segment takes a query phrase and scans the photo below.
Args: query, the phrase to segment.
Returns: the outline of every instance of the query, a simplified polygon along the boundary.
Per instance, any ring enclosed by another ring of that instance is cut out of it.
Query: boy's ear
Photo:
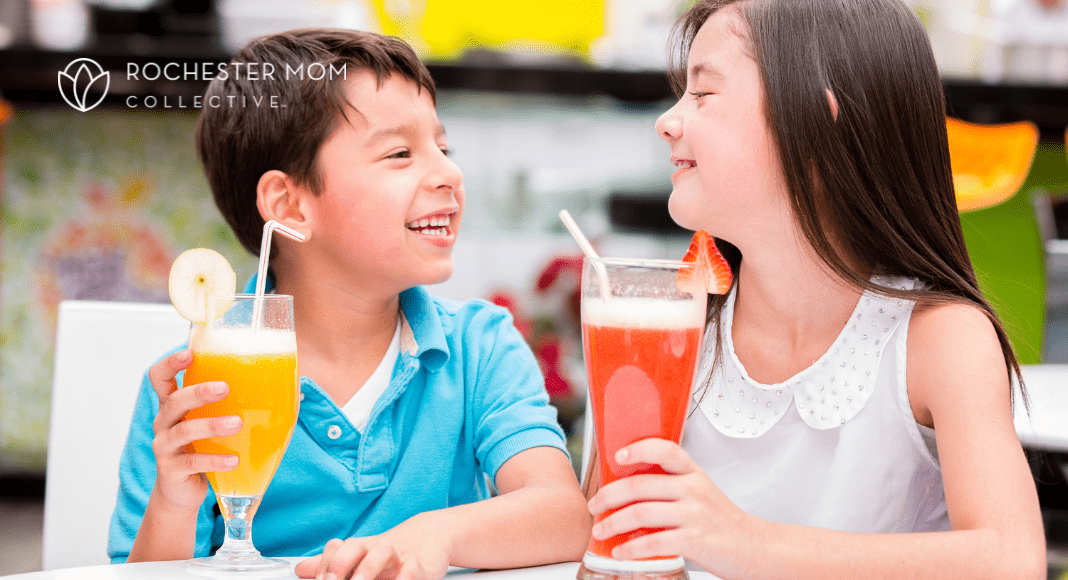
[[[272,219],[305,235],[307,240],[311,238],[311,217],[308,205],[305,200],[310,193],[305,188],[297,186],[287,174],[278,170],[269,170],[262,175],[257,185],[257,207],[262,219],[266,222]]]

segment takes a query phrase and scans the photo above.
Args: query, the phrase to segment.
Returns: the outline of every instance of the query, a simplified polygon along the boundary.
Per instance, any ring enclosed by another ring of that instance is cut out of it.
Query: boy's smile
[[[464,201],[462,173],[449,158],[444,129],[439,121],[430,94],[402,76],[394,75],[384,78],[380,85],[372,72],[350,70],[343,94],[351,105],[320,149],[317,166],[322,177],[322,189],[308,201],[315,218],[309,245],[330,269],[338,269],[345,279],[395,293],[414,286],[444,281],[452,274],[452,250],[460,224]]]
[[[458,211],[447,211],[443,212],[437,212],[412,221],[407,224],[407,228],[416,233],[433,239],[426,240],[443,248],[451,246],[455,240],[455,236],[451,226],[453,218],[458,215]]]

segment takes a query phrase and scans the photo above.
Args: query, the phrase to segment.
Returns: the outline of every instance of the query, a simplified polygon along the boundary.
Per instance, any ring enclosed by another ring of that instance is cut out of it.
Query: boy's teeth
[[[436,236],[448,236],[448,229],[440,227],[418,227],[410,226],[409,230],[410,229],[415,232],[423,235]]]
[[[447,227],[450,222],[449,216],[437,216],[435,217],[418,219],[407,224],[407,228],[414,229],[432,227]]]

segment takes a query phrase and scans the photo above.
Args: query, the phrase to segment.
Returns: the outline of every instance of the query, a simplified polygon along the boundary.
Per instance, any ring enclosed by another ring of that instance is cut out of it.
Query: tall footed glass
[[[601,486],[634,474],[665,474],[659,467],[647,464],[621,465],[615,462],[615,453],[621,448],[644,438],[660,438],[678,442],[682,433],[692,382],[700,352],[706,312],[707,290],[694,264],[680,261],[595,259],[585,258],[582,278],[581,315],[584,352],[600,468]],[[640,560],[617,560],[612,557],[612,549],[630,540],[662,530],[642,529],[601,540],[592,538],[577,576],[578,580],[676,580],[688,577],[681,556]],[[598,522],[614,511],[597,517]]]
[[[225,541],[213,556],[189,560],[186,567],[190,572],[213,575],[235,572],[241,573],[286,574],[291,566],[286,561],[263,557],[252,543],[252,519],[289,442],[297,419],[299,386],[292,297],[283,295],[238,295],[215,300],[215,312],[226,311],[210,323],[192,323],[189,344],[194,358],[185,373],[183,385],[192,385],[209,381],[225,381],[229,386],[229,395],[222,400],[190,411],[185,419],[237,415],[243,419],[241,431],[234,435],[200,440],[192,444],[195,453],[232,454],[239,458],[238,466],[232,471],[206,473],[225,521]]]

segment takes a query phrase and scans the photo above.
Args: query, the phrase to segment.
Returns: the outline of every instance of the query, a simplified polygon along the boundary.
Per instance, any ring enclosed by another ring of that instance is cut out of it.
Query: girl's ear
[[[829,88],[826,91],[828,102],[832,115],[833,120],[837,121],[838,113],[838,104],[836,98]]]
[[[274,220],[303,234],[308,241],[312,238],[312,214],[310,206],[307,202],[308,196],[313,195],[306,188],[297,186],[287,174],[278,170],[269,170],[262,175],[257,185],[257,208],[264,221]]]

